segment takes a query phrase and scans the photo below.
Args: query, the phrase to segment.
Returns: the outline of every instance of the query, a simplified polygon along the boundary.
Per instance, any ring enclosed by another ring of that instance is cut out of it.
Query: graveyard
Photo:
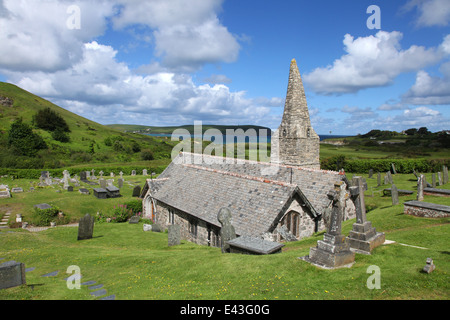
[[[26,285],[0,290],[0,300],[96,300],[107,297],[122,300],[235,300],[341,300],[450,299],[448,277],[450,270],[448,236],[450,231],[449,218],[427,218],[404,214],[404,203],[417,199],[417,178],[412,174],[393,174],[392,178],[398,190],[412,190],[413,194],[399,193],[399,204],[393,204],[390,194],[383,191],[392,184],[378,184],[376,175],[361,174],[368,184],[364,192],[367,219],[377,231],[384,233],[387,242],[373,249],[370,255],[355,253],[352,267],[328,270],[320,268],[301,259],[324,238],[325,230],[295,242],[284,242],[280,253],[265,255],[251,255],[235,253],[222,253],[220,248],[197,245],[181,239],[180,244],[168,246],[168,231],[154,232],[143,230],[144,220],[137,223],[111,223],[95,221],[92,238],[78,241],[78,228],[57,226],[38,232],[31,232],[20,228],[0,229],[0,262],[15,261],[23,263],[26,271]],[[117,203],[132,199],[134,184],[125,184],[120,190],[122,198],[96,199],[92,192],[88,195],[64,190],[57,192],[52,187],[38,188],[29,193],[30,180],[24,179],[6,181],[2,177],[2,183],[14,187],[22,187],[25,191],[2,201],[1,213],[31,210],[34,204],[43,203],[57,205],[76,220],[89,213],[94,217],[96,211],[106,210]],[[73,265],[79,266],[81,275],[81,289],[68,289],[66,280],[71,274],[66,270]],[[370,266],[378,266],[381,272],[379,289],[369,288]],[[448,206],[448,198],[425,193],[422,201]],[[350,235],[356,219],[342,221],[342,235]],[[145,176],[124,176],[125,181],[144,182]],[[429,274],[423,271],[429,257],[435,269]],[[435,189],[450,189],[450,184],[437,185]],[[432,181],[431,173],[425,173],[426,181]],[[80,184],[89,190],[95,187]],[[353,173],[346,173],[350,180]]]

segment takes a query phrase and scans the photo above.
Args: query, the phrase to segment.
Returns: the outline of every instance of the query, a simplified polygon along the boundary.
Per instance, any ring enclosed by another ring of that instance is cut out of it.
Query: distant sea
[[[321,135],[319,134],[320,141],[327,139],[350,137],[347,135]],[[149,134],[144,134],[147,135],[157,137],[167,137],[171,138],[172,134],[166,134],[153,133]],[[191,139],[200,138],[202,138],[206,140],[208,139],[209,141],[209,136],[205,135],[203,137],[200,135],[195,135],[191,134]],[[223,143],[227,143],[227,136],[223,134]],[[271,141],[271,137],[267,137],[267,142]],[[249,137],[246,137],[245,141],[247,142],[249,141]],[[234,142],[237,142],[236,136]],[[259,143],[259,138],[258,141]]]

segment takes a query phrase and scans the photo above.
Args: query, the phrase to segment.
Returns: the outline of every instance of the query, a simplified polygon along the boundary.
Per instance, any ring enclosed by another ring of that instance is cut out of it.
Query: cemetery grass
[[[366,193],[366,204],[369,219],[379,232],[385,232],[387,239],[397,243],[379,246],[369,255],[356,254],[355,263],[351,268],[323,270],[297,258],[309,254],[309,249],[323,238],[323,231],[298,242],[287,243],[281,254],[258,256],[221,253],[220,249],[197,245],[183,240],[180,246],[167,247],[167,233],[143,232],[142,223],[136,224],[95,223],[94,236],[91,240],[77,241],[77,228],[54,228],[34,234],[21,229],[15,229],[13,233],[0,232],[0,257],[25,263],[26,268],[35,266],[35,270],[27,273],[27,285],[0,291],[0,299],[34,299],[38,300],[93,299],[87,286],[82,285],[80,290],[69,290],[64,279],[70,275],[65,272],[70,265],[77,265],[81,268],[82,282],[92,280],[104,285],[107,293],[116,295],[116,299],[131,300],[149,299],[162,300],[319,300],[327,299],[341,300],[379,299],[384,300],[437,299],[449,300],[450,296],[449,274],[450,270],[449,247],[450,219],[429,219],[403,215],[403,204],[392,206],[390,197],[381,195],[386,186],[376,187],[376,179],[367,179],[369,189]],[[394,181],[399,189],[415,190],[414,175],[394,175]],[[380,289],[368,289],[367,284],[371,273],[367,273],[367,268],[373,265],[380,267]],[[433,259],[436,269],[432,274],[426,274],[421,271],[428,256]],[[425,201],[449,205],[448,198],[425,196]],[[355,219],[343,222],[343,234],[348,234]],[[60,274],[51,278],[42,278],[41,275],[58,270]],[[415,199],[415,195],[399,197],[401,203]],[[441,188],[450,188],[449,183]]]

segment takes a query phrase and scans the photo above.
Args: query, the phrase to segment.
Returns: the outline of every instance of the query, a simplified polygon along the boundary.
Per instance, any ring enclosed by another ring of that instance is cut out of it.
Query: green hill
[[[138,134],[127,133],[113,129],[77,115],[46,100],[9,83],[0,82],[0,167],[17,168],[56,168],[91,163],[125,163],[156,159],[170,159],[170,153],[173,147],[169,140],[159,139]],[[43,138],[47,148],[38,151],[34,156],[23,156],[8,144],[10,126],[20,117],[25,124],[32,127],[33,132]],[[50,131],[37,128],[33,122],[33,118],[39,110],[43,110],[48,108],[60,116],[69,126],[68,142],[62,142],[55,140]]]

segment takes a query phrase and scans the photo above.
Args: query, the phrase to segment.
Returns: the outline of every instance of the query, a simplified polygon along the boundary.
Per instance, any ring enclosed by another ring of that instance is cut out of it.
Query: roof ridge
[[[289,165],[275,163],[269,162],[263,162],[252,160],[243,159],[226,157],[209,155],[205,154],[201,154],[183,151],[184,152],[180,152],[180,154],[193,155],[212,158],[230,159],[234,162],[236,161],[237,163],[242,162],[251,163],[269,166],[277,166],[281,167],[307,171],[314,172],[331,173],[335,174],[339,174],[339,172],[338,171],[328,170],[317,169],[301,167]]]
[[[188,167],[190,168],[197,169],[210,172],[213,172],[226,175],[231,176],[242,178],[244,179],[256,181],[278,185],[286,187],[293,187],[293,188],[297,187],[297,185],[281,181],[268,179],[268,178],[259,177],[255,176],[239,174],[237,173],[220,170],[205,167],[189,164],[182,164],[182,166]]]

